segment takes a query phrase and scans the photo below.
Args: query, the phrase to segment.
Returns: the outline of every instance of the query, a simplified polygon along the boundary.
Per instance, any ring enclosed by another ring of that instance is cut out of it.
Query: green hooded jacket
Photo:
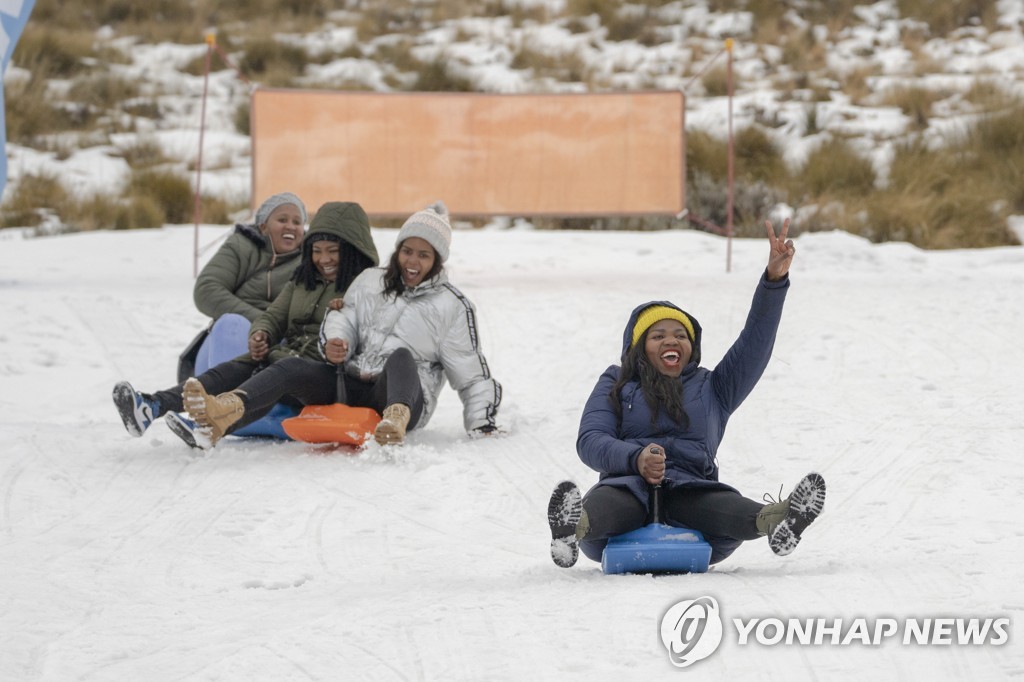
[[[318,276],[315,288],[310,290],[294,281],[288,282],[283,291],[273,302],[252,324],[250,335],[260,330],[268,334],[271,352],[267,361],[271,363],[290,356],[302,356],[323,361],[318,348],[319,330],[330,301],[343,296],[344,292],[336,291],[334,282],[328,282]],[[317,239],[317,235],[331,235],[340,238],[368,257],[374,266],[379,265],[379,257],[371,235],[368,217],[359,204],[352,202],[329,202],[321,207],[311,222],[301,250],[304,263],[311,262],[312,245]]]
[[[255,320],[285,288],[300,261],[302,247],[283,255],[274,253],[270,240],[253,225],[236,225],[235,230],[220,247],[201,271],[194,285],[194,301],[198,310],[214,319],[228,313],[240,314],[251,321]]]

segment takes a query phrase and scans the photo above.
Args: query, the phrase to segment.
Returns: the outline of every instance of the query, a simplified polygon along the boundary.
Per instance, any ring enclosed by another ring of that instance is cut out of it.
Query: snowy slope
[[[1011,618],[1010,643],[1002,645],[740,645],[729,622],[719,651],[685,671],[702,679],[1004,679],[1024,675],[1024,659],[1016,631],[1024,606],[1023,460],[1024,248],[926,253],[902,244],[874,245],[842,233],[801,235],[774,360],[754,393],[735,415],[719,456],[723,478],[753,498],[791,486],[808,470],[820,470],[830,485],[826,512],[790,558],[772,556],[764,542],[751,542],[707,574],[675,577],[607,576],[585,559],[568,571],[557,569],[547,556],[546,501],[553,484],[569,476],[586,488],[597,479],[574,455],[580,409],[602,369],[616,360],[621,329],[634,304],[667,297],[693,313],[704,326],[704,363],[712,366],[737,334],[768,252],[763,240],[734,241],[732,273],[725,273],[726,240],[696,232],[598,233],[485,230],[456,232],[450,264],[451,279],[477,303],[486,357],[506,390],[501,419],[512,431],[505,439],[470,441],[462,434],[459,402],[448,388],[430,425],[394,455],[374,446],[355,456],[288,443],[230,439],[208,455],[191,451],[160,423],[139,440],[126,435],[109,400],[111,386],[122,377],[149,391],[173,382],[176,355],[204,321],[191,304],[191,228],[24,239],[11,230],[0,237],[0,680],[474,680],[659,679],[684,672],[672,667],[658,635],[661,616],[676,602],[709,594],[718,600],[725,618]],[[395,231],[376,230],[379,250],[389,255]],[[225,228],[205,227],[202,238],[209,242]]]

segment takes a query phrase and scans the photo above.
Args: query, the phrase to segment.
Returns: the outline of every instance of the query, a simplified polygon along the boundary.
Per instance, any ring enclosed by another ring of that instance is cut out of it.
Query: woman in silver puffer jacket
[[[386,268],[370,268],[361,273],[346,292],[342,309],[327,313],[320,331],[320,349],[329,363],[345,363],[346,401],[349,405],[371,407],[383,413],[374,435],[379,444],[402,443],[408,429],[425,426],[432,414],[445,378],[458,393],[463,406],[464,427],[471,436],[497,433],[496,417],[501,400],[501,385],[493,378],[480,346],[474,304],[449,282],[443,266],[449,254],[451,231],[445,204],[439,202],[411,216],[399,231],[395,250]]]

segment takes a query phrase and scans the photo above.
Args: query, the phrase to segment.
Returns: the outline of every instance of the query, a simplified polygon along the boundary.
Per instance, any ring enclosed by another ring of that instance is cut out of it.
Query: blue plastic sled
[[[215,322],[200,348],[196,358],[195,373],[199,375],[213,366],[233,359],[248,352],[248,334],[251,324],[244,316],[229,313],[222,316]],[[235,431],[231,435],[246,437],[270,437],[285,440],[291,440],[282,427],[281,422],[298,414],[298,409],[279,402],[263,417]]]
[[[651,488],[650,504],[653,522],[638,529],[610,538],[602,555],[602,569],[605,574],[644,573],[707,573],[712,550],[700,532],[687,528],[668,526],[660,521],[662,514],[662,488],[660,484]]]
[[[259,419],[243,427],[233,431],[230,435],[246,437],[270,437],[285,440],[292,440],[285,431],[282,425],[283,421],[299,414],[299,409],[283,403],[276,403],[268,413]]]
[[[641,573],[702,573],[708,570],[711,553],[711,548],[700,532],[686,528],[674,527],[659,523],[653,523],[633,531],[610,538],[602,556],[601,566],[604,574]]]
[[[199,349],[195,361],[195,376],[202,374],[210,368],[233,359],[248,352],[248,335],[251,324],[249,320],[240,314],[228,313],[218,318],[214,323]]]

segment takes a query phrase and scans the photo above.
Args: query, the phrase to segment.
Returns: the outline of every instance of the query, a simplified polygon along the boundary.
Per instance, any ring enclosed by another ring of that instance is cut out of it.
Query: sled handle
[[[347,404],[347,397],[344,376],[344,363],[339,363],[336,367],[336,403]]]
[[[650,499],[651,523],[662,523],[663,481],[655,485],[650,486]],[[661,452],[661,448],[652,448],[651,452],[656,454]]]

